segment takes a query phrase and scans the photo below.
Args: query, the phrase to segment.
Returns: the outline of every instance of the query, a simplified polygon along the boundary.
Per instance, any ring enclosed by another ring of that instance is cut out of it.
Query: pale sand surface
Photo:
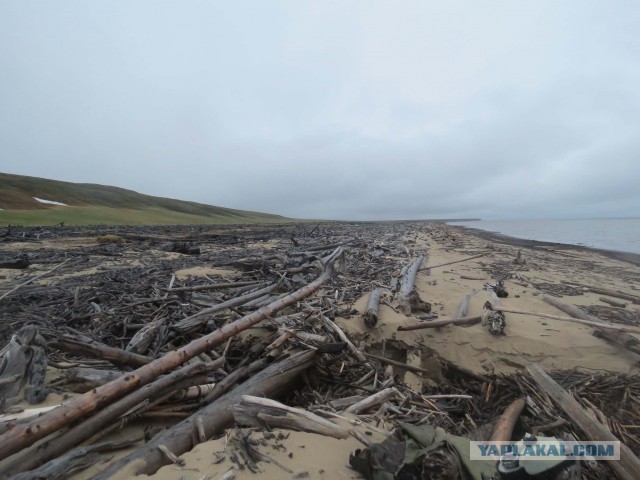
[[[337,323],[360,345],[378,353],[384,340],[387,347],[387,356],[392,356],[392,349],[401,349],[418,354],[409,360],[433,373],[433,378],[437,380],[438,370],[434,365],[433,354],[479,374],[512,373],[522,368],[529,362],[538,362],[546,369],[580,369],[597,372],[605,371],[631,373],[639,373],[639,357],[592,335],[593,328],[568,322],[506,313],[506,336],[492,336],[479,324],[470,327],[448,326],[442,328],[407,332],[396,332],[397,326],[420,321],[416,316],[406,317],[390,306],[382,305],[379,324],[372,329],[366,328],[359,315],[338,319]],[[450,233],[445,242],[434,240],[423,234],[411,238],[408,247],[418,252],[429,249],[428,267],[487,252],[482,258],[420,272],[417,281],[417,288],[422,299],[433,304],[433,311],[442,319],[453,317],[465,295],[474,289],[481,289],[485,281],[493,283],[497,280],[483,268],[503,262],[510,265],[519,247],[484,239],[457,228],[442,226]],[[558,284],[562,281],[570,281],[635,293],[640,287],[640,268],[595,251],[547,246],[533,249],[521,248],[527,263],[521,273],[533,281]],[[281,432],[288,437],[278,441],[282,447],[276,447],[273,440],[257,448],[296,473],[307,472],[306,478],[329,479],[360,478],[348,465],[349,454],[362,446],[355,438],[338,440],[308,433]],[[151,477],[159,479],[218,479],[233,465],[227,454],[221,463],[214,463],[216,453],[224,454],[228,436],[234,434],[232,429],[220,438],[203,443],[181,457],[185,466],[167,465]],[[506,280],[509,298],[502,299],[503,306],[558,315],[566,315],[547,304],[531,289]],[[261,478],[273,480],[294,477],[276,465],[260,461],[258,475],[247,471],[237,471],[236,479]],[[179,276],[230,275],[233,270],[197,268],[174,272]],[[587,293],[583,295],[563,297],[564,301],[575,305],[604,304],[598,300],[603,295]],[[468,316],[481,315],[483,303],[491,298],[487,291],[480,291],[470,302]],[[74,479],[88,479],[104,466],[98,465],[91,469],[75,475]],[[108,438],[122,438],[142,430],[138,424]],[[404,380],[418,386],[429,379],[407,374]],[[366,294],[353,305],[359,313],[363,313],[367,298]],[[638,312],[639,306],[626,302],[629,310]],[[251,438],[262,439],[262,432],[253,432]],[[480,277],[486,280],[467,280],[461,276]],[[115,453],[114,458],[123,457],[128,451]],[[371,436],[372,441],[381,441],[378,433]],[[60,399],[50,396],[47,403]]]

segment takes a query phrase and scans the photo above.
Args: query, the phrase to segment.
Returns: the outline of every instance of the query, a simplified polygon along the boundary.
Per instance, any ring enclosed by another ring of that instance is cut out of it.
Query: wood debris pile
[[[137,459],[136,474],[153,473],[164,464],[181,462],[178,456],[236,424],[258,428],[281,426],[342,438],[352,434],[365,445],[372,443],[356,429],[345,429],[333,421],[368,425],[385,433],[398,422],[441,427],[453,434],[478,439],[491,434],[501,413],[519,397],[527,402],[513,437],[536,430],[586,439],[584,432],[570,421],[554,423],[567,416],[528,374],[486,377],[442,360],[425,345],[420,355],[434,358],[429,370],[409,361],[410,352],[391,337],[382,344],[368,345],[346,334],[335,321],[346,317],[375,329],[380,301],[409,317],[431,315],[431,299],[421,299],[414,288],[415,276],[428,265],[428,251],[416,241],[419,235],[460,248],[464,243],[445,226],[435,223],[397,223],[219,227],[118,227],[26,229],[14,227],[4,232],[3,254],[9,258],[28,257],[28,269],[4,279],[0,303],[0,356],[0,411],[14,416],[0,417],[0,478],[62,478],[110,456],[110,451],[136,445],[131,454],[106,466],[99,478],[118,478]],[[552,373],[553,380],[572,393],[584,409],[635,453],[640,453],[640,378],[621,375],[598,376],[569,371]],[[171,419],[175,424],[157,435],[148,427],[146,438],[115,442],[104,439],[131,422],[147,422]],[[26,405],[38,405],[51,393],[67,398],[62,406],[27,417]],[[582,478],[606,478],[609,466],[596,462],[585,465]],[[24,244],[64,239],[89,240],[66,248],[45,244],[33,250]],[[429,378],[419,392],[405,379],[407,372]],[[371,293],[366,312],[354,309],[355,301]],[[504,278],[515,266],[489,266]],[[277,398],[281,403],[262,402],[259,397]],[[45,376],[46,370],[59,372],[55,380]]]

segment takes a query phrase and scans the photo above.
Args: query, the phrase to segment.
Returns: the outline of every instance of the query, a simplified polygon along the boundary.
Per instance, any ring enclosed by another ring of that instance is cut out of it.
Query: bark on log
[[[421,264],[424,260],[425,256],[421,254],[408,269],[402,279],[400,293],[400,309],[405,316],[410,316],[412,312],[410,295],[414,288],[416,276]]]
[[[305,351],[294,355],[280,362],[271,365],[213,403],[203,408],[190,417],[163,433],[156,436],[142,448],[113,464],[96,476],[93,480],[105,480],[109,478],[125,478],[123,471],[130,464],[134,462],[134,475],[149,474],[155,473],[162,466],[169,463],[158,449],[158,445],[164,445],[173,453],[178,456],[194,447],[192,439],[198,418],[202,419],[206,437],[209,438],[216,433],[233,424],[233,418],[230,407],[240,401],[243,395],[262,396],[275,396],[287,389],[295,378],[314,363],[316,353],[312,351]]]
[[[492,435],[489,441],[504,442],[510,441],[517,421],[525,406],[526,402],[524,398],[518,398],[510,405],[498,419]]]
[[[369,297],[366,309],[363,315],[363,320],[366,326],[371,328],[377,324],[378,320],[379,310],[379,306],[382,289],[374,289],[371,293]]]
[[[481,316],[475,316],[473,317],[465,317],[456,319],[452,319],[431,321],[426,321],[412,324],[402,325],[397,328],[398,331],[407,331],[425,329],[434,328],[438,328],[449,325],[455,325],[459,326],[463,325],[470,326],[481,322],[482,318]]]
[[[592,419],[576,401],[537,364],[531,364],[526,368],[535,382],[565,413],[585,434],[587,439],[591,441],[620,441],[612,434],[601,424]],[[636,480],[640,478],[640,461],[630,449],[621,442],[620,447],[620,461],[608,462],[620,480]]]
[[[304,298],[314,292],[334,275],[334,264],[342,259],[343,249],[338,247],[325,261],[325,268],[321,275],[314,281],[281,299],[193,341],[177,350],[172,351],[131,373],[81,396],[41,417],[35,422],[19,427],[0,435],[0,460],[13,454],[86,414],[141,386],[150,382],[163,373],[173,369],[200,354],[210,350],[238,333],[251,327],[266,318],[274,315],[278,311]]]
[[[135,406],[148,399],[153,399],[160,395],[172,386],[185,379],[195,377],[208,371],[212,371],[223,365],[225,361],[223,357],[209,364],[199,363],[191,364],[162,377],[154,382],[146,385],[118,401],[113,403],[91,417],[58,436],[50,440],[28,449],[21,453],[0,469],[0,478],[8,477],[20,472],[38,467],[49,460],[58,456],[82,442],[112,423]]]

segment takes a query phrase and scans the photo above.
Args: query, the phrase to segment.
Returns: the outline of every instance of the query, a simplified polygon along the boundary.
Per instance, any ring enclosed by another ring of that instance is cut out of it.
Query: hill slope
[[[26,225],[49,225],[61,222],[71,225],[104,224],[152,224],[261,223],[286,222],[290,219],[281,216],[226,208],[141,194],[134,191],[116,187],[93,184],[82,184],[9,174],[0,173],[0,210],[0,224],[15,223]],[[34,197],[67,205],[62,206],[38,202]]]

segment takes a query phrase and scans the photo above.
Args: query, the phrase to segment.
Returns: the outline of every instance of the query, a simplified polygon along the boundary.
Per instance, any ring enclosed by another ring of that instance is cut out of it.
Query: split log
[[[175,426],[156,436],[142,448],[113,464],[96,476],[93,480],[105,480],[111,478],[127,478],[131,475],[152,474],[168,462],[157,446],[163,445],[174,454],[178,456],[193,448],[193,438],[198,418],[201,418],[206,438],[210,438],[216,433],[233,424],[233,416],[230,409],[232,405],[239,403],[243,395],[262,396],[276,396],[280,393],[290,388],[291,383],[305,370],[313,364],[315,359],[315,351],[304,351],[296,354],[282,361],[273,364],[255,375],[238,387]]]
[[[375,326],[378,321],[379,310],[379,306],[382,289],[377,288],[373,290],[370,295],[368,301],[365,312],[362,317],[366,326],[371,328],[371,327]]]
[[[531,364],[526,368],[535,382],[565,413],[586,435],[587,440],[594,441],[620,441],[601,424],[590,417],[580,405],[537,364]],[[620,480],[636,480],[640,478],[640,460],[635,455],[625,444],[620,442],[620,461],[613,461],[608,463]]]
[[[492,435],[489,441],[502,442],[506,442],[511,440],[514,428],[525,406],[526,402],[524,398],[518,398],[510,405],[498,419]]]
[[[298,301],[314,292],[334,275],[334,264],[342,259],[343,249],[339,248],[325,259],[325,269],[317,279],[302,288],[275,302],[222,327],[207,335],[196,339],[179,349],[172,351],[131,373],[81,396],[65,405],[45,414],[35,422],[15,428],[0,435],[0,460],[8,457],[88,413],[93,411],[136,388],[151,382],[161,374],[170,370],[224,342],[229,338],[249,328],[285,307]]]
[[[223,357],[209,364],[199,363],[193,363],[160,378],[113,403],[94,415],[56,437],[25,450],[0,469],[0,477],[5,477],[40,466],[45,462],[60,455],[89,438],[107,426],[118,420],[118,418],[142,402],[158,397],[172,387],[186,379],[193,379],[197,382],[207,371],[212,371],[223,365],[225,361]]]
[[[418,270],[425,258],[425,255],[420,255],[407,270],[401,281],[400,296],[400,309],[405,316],[410,316],[412,312],[411,300],[410,295],[413,291]]]
[[[406,331],[435,328],[440,328],[447,325],[468,326],[482,322],[482,316],[474,316],[472,317],[466,317],[455,319],[447,319],[431,321],[426,321],[412,324],[402,325],[397,328],[398,331]]]
[[[605,339],[622,347],[630,351],[640,355],[640,341],[635,337],[623,331],[611,329],[608,325],[603,325],[608,328],[596,327],[594,336]],[[572,317],[592,322],[596,324],[603,324],[601,320],[580,310],[575,306],[568,304],[548,295],[544,295],[543,300],[568,314]]]
[[[281,428],[318,434],[340,439],[349,437],[349,430],[303,409],[290,407],[274,400],[247,395],[243,395],[240,403],[232,406],[231,410],[236,424],[261,428]]]
[[[538,312],[531,312],[523,310],[492,305],[491,306],[491,310],[502,312],[536,316],[543,318],[553,319],[563,321],[581,324],[594,327],[598,329],[616,330],[624,332],[628,332],[640,334],[640,328],[635,327],[625,327],[614,325],[599,319],[596,319],[599,321],[585,320],[578,318],[560,316]]]

